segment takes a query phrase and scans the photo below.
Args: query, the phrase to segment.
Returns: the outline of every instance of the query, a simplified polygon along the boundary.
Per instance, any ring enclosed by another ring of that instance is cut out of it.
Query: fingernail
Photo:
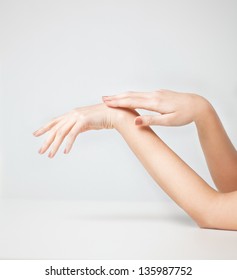
[[[135,124],[137,125],[141,125],[143,123],[142,119],[138,118],[136,119],[135,120]]]
[[[48,155],[49,158],[52,158],[53,157],[53,153],[51,151]]]
[[[38,131],[38,130],[34,132],[33,131],[33,135],[37,135]]]
[[[41,149],[37,152],[41,154],[42,154],[42,148],[40,148]]]
[[[64,154],[67,154],[67,149],[65,147]]]
[[[106,101],[111,99],[110,96],[102,96],[102,99]]]

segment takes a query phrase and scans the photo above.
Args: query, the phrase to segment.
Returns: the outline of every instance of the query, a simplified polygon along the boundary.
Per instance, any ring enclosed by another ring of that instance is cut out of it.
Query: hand
[[[49,131],[49,135],[47,139],[38,152],[41,154],[45,153],[51,145],[51,150],[48,156],[51,158],[55,155],[66,136],[67,138],[67,143],[64,152],[65,154],[69,153],[76,139],[79,134],[88,130],[109,129],[113,128],[119,120],[120,116],[129,110],[123,109],[115,109],[109,108],[104,104],[100,104],[96,105],[90,106],[85,107],[77,108],[59,117],[55,118],[51,121],[32,134],[35,136],[40,136]]]
[[[111,96],[107,96],[103,97],[103,100],[107,106],[115,108],[120,107],[132,109],[144,109],[157,112],[160,114],[154,115],[148,115],[140,116],[136,117],[135,122],[136,125],[142,125],[146,126],[151,125],[174,126],[179,126],[188,124],[194,121],[197,121],[202,114],[203,109],[206,104],[208,104],[207,100],[200,96],[195,94],[179,93],[173,91],[167,90],[159,90],[151,93],[129,92],[122,94]]]

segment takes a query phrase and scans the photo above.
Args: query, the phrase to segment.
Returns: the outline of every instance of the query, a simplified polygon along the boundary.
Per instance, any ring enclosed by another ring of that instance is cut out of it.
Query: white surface
[[[1,187],[3,197],[16,198],[66,199],[75,198],[82,200],[157,201],[163,200],[163,194],[155,185],[118,135],[112,131],[89,132],[79,136],[71,155],[65,157],[61,153],[52,161],[44,156],[40,157],[37,152],[45,138],[34,139],[31,133],[50,119],[75,107],[101,102],[101,96],[129,90],[147,91],[162,88],[168,88],[180,91],[196,92],[207,97],[217,109],[233,142],[237,139],[236,128],[237,112],[236,108],[237,39],[236,33],[237,19],[236,15],[237,1],[231,0],[220,1],[214,0],[99,0],[9,0],[0,2],[0,93],[3,98],[0,105],[1,116],[0,135],[2,171]],[[157,133],[189,164],[205,179],[212,184],[193,126],[187,126],[180,128],[156,128]]]
[[[5,200],[0,200],[0,259],[237,259],[237,232],[199,229],[187,215],[174,204],[167,202],[159,203],[129,202],[98,202],[56,201],[16,200]]]

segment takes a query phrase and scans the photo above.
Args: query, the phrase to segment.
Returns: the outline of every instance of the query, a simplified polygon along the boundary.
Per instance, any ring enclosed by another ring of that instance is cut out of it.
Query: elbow
[[[199,228],[203,229],[207,229],[222,230],[232,230],[232,229],[227,227],[225,224],[226,223],[223,223],[217,219],[216,218],[204,217],[202,219],[197,222],[196,222]]]
[[[202,212],[194,219],[196,223],[198,226],[199,227],[203,229],[225,229],[225,225],[223,223],[223,219],[220,219],[221,213],[220,213],[222,201],[222,194],[217,192],[215,198],[211,201],[210,202],[208,206],[204,209],[202,209]]]
[[[202,219],[204,220],[196,222],[199,228],[204,229],[217,229],[217,225],[216,227],[215,223],[213,223],[208,220]]]
[[[232,230],[236,231],[237,229],[237,224],[236,213],[230,205],[231,203],[227,196],[229,195],[229,197],[233,197],[233,193],[229,194],[223,193],[218,193],[218,194],[214,203],[202,212],[195,221],[200,228],[207,229],[228,230]],[[237,192],[235,192],[235,195],[237,199]],[[234,205],[236,205],[235,198],[234,201]]]
[[[212,221],[212,222],[205,220],[207,221],[203,220],[205,221],[200,222],[202,223],[198,223],[196,224],[200,227],[198,228],[205,229],[222,230],[235,231],[237,230],[237,226],[235,225],[231,225],[224,223],[222,223],[218,221]]]
[[[196,219],[196,224],[197,224],[199,228],[204,229],[215,229],[217,228],[216,223],[209,218],[208,218],[204,216],[200,218],[199,217],[198,222]]]

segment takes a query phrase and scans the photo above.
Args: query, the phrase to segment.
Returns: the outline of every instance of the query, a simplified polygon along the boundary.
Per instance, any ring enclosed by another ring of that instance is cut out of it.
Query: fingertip
[[[52,159],[54,156],[54,155],[51,151],[48,155],[48,157]]]
[[[139,117],[138,116],[135,120],[135,125],[142,125],[143,124],[143,120]]]
[[[102,100],[105,102],[111,101],[111,97],[109,96],[102,96]]]
[[[33,135],[37,137],[43,135],[45,132],[43,130],[39,130],[33,133]]]
[[[107,106],[108,104],[108,106],[112,104],[112,100],[108,100],[104,99],[103,101]]]
[[[72,144],[71,143],[67,145],[66,146],[64,150],[64,154],[69,154],[69,152],[70,152],[72,148]]]

